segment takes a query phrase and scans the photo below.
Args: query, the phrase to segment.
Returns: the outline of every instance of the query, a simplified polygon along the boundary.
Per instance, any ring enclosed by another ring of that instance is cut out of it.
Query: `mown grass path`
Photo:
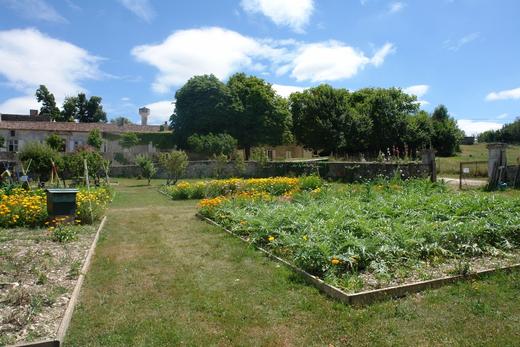
[[[239,241],[195,218],[196,201],[173,202],[156,192],[157,187],[142,186],[142,181],[120,180],[116,198],[108,213],[109,218],[99,243],[65,342],[67,346],[302,346],[425,345],[514,345],[520,342],[520,273],[500,274],[481,281],[458,284],[403,299],[376,304],[366,308],[351,308],[327,298],[311,286],[304,283],[287,269],[265,258]]]

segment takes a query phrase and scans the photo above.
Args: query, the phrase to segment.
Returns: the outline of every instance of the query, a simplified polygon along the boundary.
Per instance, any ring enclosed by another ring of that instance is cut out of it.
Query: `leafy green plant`
[[[184,174],[188,165],[188,158],[187,154],[183,151],[174,150],[169,152],[160,153],[159,158],[159,164],[165,171],[167,175],[167,186],[171,183],[175,184],[180,177]]]
[[[56,151],[61,152],[65,151],[65,139],[58,135],[54,133],[47,137],[45,141],[47,145]]]
[[[518,200],[479,191],[459,193],[452,192],[444,184],[433,184],[424,180],[401,181],[396,179],[349,185],[339,188],[335,186],[321,187],[319,193],[314,189],[293,194],[292,199],[246,199],[230,196],[201,202],[201,211],[229,229],[248,238],[254,243],[271,249],[275,254],[288,258],[307,271],[320,276],[328,281],[341,284],[344,276],[353,276],[359,273],[369,273],[383,281],[402,274],[406,277],[406,269],[415,269],[427,263],[458,262],[455,271],[459,274],[466,274],[470,271],[468,259],[478,256],[496,254],[498,249],[505,252],[520,248],[520,204]],[[267,242],[268,235],[276,235],[276,242]]]
[[[103,141],[101,133],[99,129],[94,129],[89,132],[87,140],[88,145],[98,150],[100,150],[103,143]]]
[[[41,181],[46,181],[50,176],[53,161],[59,171],[63,168],[63,160],[59,153],[46,144],[42,144],[38,142],[29,142],[24,145],[22,149],[18,154],[18,159],[27,164],[31,160],[30,173],[34,173]]]
[[[151,178],[156,174],[157,170],[152,160],[148,157],[144,155],[138,155],[135,160],[136,164],[140,167],[143,177],[145,177],[148,181],[148,185],[150,185]]]
[[[59,222],[54,226],[49,227],[53,241],[64,243],[71,241],[75,239],[77,235],[77,227],[71,224],[59,223]]]

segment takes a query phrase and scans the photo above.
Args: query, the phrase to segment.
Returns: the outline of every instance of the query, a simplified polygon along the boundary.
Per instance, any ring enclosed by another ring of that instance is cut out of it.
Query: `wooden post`
[[[459,164],[459,190],[462,190],[462,186],[463,172],[463,166],[462,162],[460,163]]]

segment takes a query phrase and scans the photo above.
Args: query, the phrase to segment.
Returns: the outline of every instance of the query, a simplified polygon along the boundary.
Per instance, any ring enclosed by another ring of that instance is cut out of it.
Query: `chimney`
[[[37,109],[30,109],[30,113],[29,113],[31,117],[33,117],[38,116],[39,112]]]
[[[146,108],[147,107],[143,107],[139,109],[139,114],[141,117],[141,125],[147,125],[147,121],[150,114],[150,109]]]

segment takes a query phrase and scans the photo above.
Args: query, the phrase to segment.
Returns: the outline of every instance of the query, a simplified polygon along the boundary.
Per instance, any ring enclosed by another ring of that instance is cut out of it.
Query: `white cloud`
[[[24,96],[7,99],[6,101],[0,103],[0,113],[20,114],[24,114],[24,115],[28,114],[30,109],[39,109],[40,107],[35,97],[33,95],[29,96]]]
[[[44,21],[61,23],[65,23],[68,21],[62,16],[50,5],[46,1],[42,0],[0,0],[0,4],[4,4],[12,9],[23,17],[31,19],[43,20]]]
[[[403,89],[403,93],[404,92],[408,94],[417,96],[418,100],[417,101],[421,106],[425,106],[430,104],[428,101],[421,99],[429,90],[430,86],[428,85],[423,84],[421,85],[414,85]]]
[[[299,81],[310,81],[314,82],[325,81],[331,81],[351,78],[366,66],[370,64],[380,67],[387,55],[394,51],[393,45],[388,43],[376,52],[372,58],[369,58],[361,51],[337,41],[328,41],[326,42],[304,44],[300,46],[291,63],[287,64],[290,68],[292,77]]]
[[[423,85],[414,85],[403,89],[403,92],[408,93],[406,94],[414,95],[418,97],[422,97],[423,96],[427,93],[429,89],[429,85]]]
[[[166,100],[162,101],[158,101],[144,106],[150,109],[150,115],[148,120],[149,124],[162,125],[165,121],[169,123],[170,116],[172,115],[175,107],[175,103],[170,100]]]
[[[496,130],[502,128],[503,124],[495,122],[485,121],[477,121],[469,119],[458,119],[457,122],[459,127],[469,136],[476,135],[488,130]]]
[[[150,22],[155,16],[155,11],[151,5],[149,0],[118,0],[121,4],[137,16],[146,22]]]
[[[272,83],[272,87],[276,92],[277,94],[285,98],[289,98],[290,94],[297,92],[300,92],[306,89],[305,87],[287,85],[273,84]]]
[[[165,41],[159,44],[138,46],[132,49],[132,53],[138,61],[144,62],[156,67],[160,71],[153,84],[154,91],[163,93],[168,92],[170,87],[181,85],[194,75],[213,74],[221,79],[225,79],[234,72],[248,68],[260,70],[264,67],[256,59],[275,56],[276,50],[251,38],[242,35],[236,32],[216,27],[177,31],[169,36]]]
[[[492,92],[487,95],[485,99],[488,101],[506,100],[509,99],[520,99],[520,88],[516,88],[516,89],[505,90],[497,92]]]
[[[479,32],[475,32],[464,36],[454,42],[451,40],[447,40],[444,42],[444,46],[448,49],[453,51],[457,51],[464,46],[476,40],[480,37],[480,33]]]
[[[313,12],[314,8],[313,0],[242,0],[241,5],[244,10],[249,13],[261,13],[271,19],[276,25],[283,26],[287,26],[293,29],[295,32],[302,33],[305,26],[308,22]]]
[[[402,11],[406,5],[405,3],[401,2],[394,2],[389,5],[389,10],[387,11],[391,14],[393,14]]]
[[[503,113],[499,115],[498,114],[497,119],[505,119],[509,117],[509,114],[507,113]]]
[[[388,55],[395,52],[395,48],[393,44],[389,43],[385,43],[383,47],[378,50],[371,59],[371,63],[377,67],[383,64],[384,61],[387,55]]]
[[[97,79],[102,75],[98,68],[99,59],[83,49],[70,43],[52,38],[34,29],[15,29],[0,32],[0,75],[6,80],[5,84],[23,93],[23,97],[3,101],[0,111],[6,113],[20,110],[20,103],[24,96],[27,102],[29,97],[34,98],[35,91],[40,84],[45,84],[51,92],[55,94],[58,104],[62,101],[66,95],[71,95],[83,90],[80,82],[87,79]],[[29,107],[25,107],[26,113]]]
[[[151,87],[156,91],[164,94],[172,87],[181,85],[194,75],[213,74],[223,80],[238,71],[251,70],[265,75],[266,71],[272,71],[279,75],[287,74],[299,81],[333,81],[352,77],[367,65],[380,66],[384,61],[387,55],[395,51],[393,44],[387,43],[376,52],[373,57],[368,57],[361,51],[338,41],[330,41],[314,43],[304,43],[291,40],[254,39],[233,31],[217,27],[191,29],[174,32],[161,43],[134,47],[132,53],[138,61],[149,64],[157,68],[159,72]]]

